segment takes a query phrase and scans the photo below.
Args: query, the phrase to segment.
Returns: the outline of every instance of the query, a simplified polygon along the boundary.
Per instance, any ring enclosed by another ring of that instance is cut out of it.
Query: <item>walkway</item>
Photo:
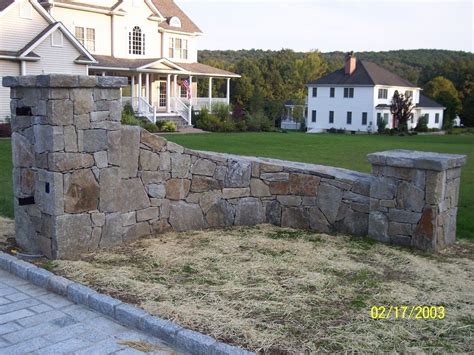
[[[0,354],[22,354],[26,353],[41,354],[140,354],[144,352],[167,355],[178,354],[160,340],[135,330],[131,330],[124,327],[112,320],[83,306],[77,305],[62,297],[34,285],[0,269]]]

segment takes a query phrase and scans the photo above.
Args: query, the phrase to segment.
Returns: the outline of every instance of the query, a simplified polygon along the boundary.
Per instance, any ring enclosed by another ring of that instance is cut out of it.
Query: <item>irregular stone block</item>
[[[161,184],[150,184],[147,186],[148,194],[149,196],[153,198],[164,198],[166,195],[166,190],[165,185]]]
[[[103,129],[93,129],[89,130],[83,130],[83,147],[84,151],[90,153],[107,150],[107,131]]]
[[[236,206],[235,225],[243,225],[248,226],[260,224],[265,222],[265,211],[262,203],[259,199],[250,197],[241,198]]]
[[[225,188],[222,190],[223,198],[228,199],[232,199],[250,196],[250,188]]]
[[[83,170],[78,170],[69,175],[65,175],[64,184],[65,195],[64,198],[64,209],[66,213],[76,213],[87,212],[93,210],[97,210],[98,206],[100,188],[96,180],[94,175],[90,169],[81,169]]]
[[[412,239],[412,244],[413,246],[422,250],[432,251],[436,250],[436,227],[435,229],[436,223],[436,213],[432,207],[427,206],[423,211],[420,218],[416,221],[417,225],[413,234]]]
[[[416,224],[419,222],[422,215],[421,213],[417,213],[398,209],[389,209],[389,220],[392,222],[408,223],[412,224]]]
[[[220,199],[210,207],[206,214],[206,218],[207,222],[210,227],[228,227],[233,225],[234,219],[234,209],[226,200]]]
[[[116,212],[121,210],[122,206],[122,183],[120,177],[120,168],[116,167],[109,167],[111,168],[100,169],[100,195],[99,210],[102,212]]]
[[[133,211],[131,212],[130,212],[122,214],[122,226],[127,227],[133,225],[137,222],[136,213],[137,212]]]
[[[78,152],[77,135],[76,130],[74,126],[65,126],[64,129],[64,148],[66,152]]]
[[[278,173],[265,173],[261,174],[261,179],[271,182],[288,182],[289,180],[289,173],[280,172]]]
[[[171,155],[171,169],[172,177],[175,178],[190,178],[191,159],[189,155],[180,154],[178,153],[174,153],[172,154]]]
[[[34,166],[35,156],[33,147],[27,139],[23,136],[15,132],[12,135],[12,158],[13,166],[17,168],[22,167],[28,168]]]
[[[52,171],[63,172],[80,169],[93,167],[94,163],[94,159],[91,154],[79,153],[63,153],[58,152],[49,154],[48,158],[49,168]]]
[[[324,233],[329,233],[331,229],[331,226],[326,217],[320,209],[316,207],[312,207],[307,210],[307,212],[309,216],[309,227],[313,230]]]
[[[412,229],[413,229],[411,224],[394,222],[390,222],[389,225],[388,230],[388,234],[391,236],[401,235],[410,236],[412,235]]]
[[[394,199],[397,191],[397,186],[393,179],[387,178],[377,178],[371,183],[370,193],[370,197],[372,198],[389,200],[390,199]]]
[[[269,186],[259,179],[251,179],[250,184],[251,195],[255,197],[267,197],[271,196],[271,194]]]
[[[308,211],[302,208],[288,207],[284,207],[286,208],[282,208],[282,213],[281,226],[288,228],[305,229],[309,229],[310,225]]]
[[[142,210],[139,210],[136,212],[137,216],[137,222],[141,222],[159,218],[159,208],[157,207],[150,207]]]
[[[228,165],[227,173],[224,182],[224,186],[227,188],[242,188],[249,187],[250,182],[251,170],[251,164],[246,162],[236,161],[231,161]]]
[[[194,192],[205,192],[214,190],[218,190],[222,189],[222,182],[219,181],[214,179],[215,178],[205,176],[195,175],[192,179],[191,187],[191,191]]]
[[[175,231],[179,231],[198,230],[203,229],[208,227],[207,222],[205,221],[203,213],[199,205],[193,204],[188,204],[182,201],[177,202],[171,202],[170,207],[170,211],[169,222]]]
[[[265,173],[269,173],[282,172],[283,170],[283,166],[269,164],[265,163],[261,163],[260,166],[260,174]]]
[[[166,182],[165,188],[166,190],[166,198],[173,200],[180,200],[185,199],[190,190],[191,183],[189,180],[185,179],[171,179]]]
[[[35,201],[41,208],[43,212],[53,216],[64,214],[64,200],[63,177],[62,173],[56,173],[43,170],[38,170],[37,175],[38,180],[35,185],[37,186],[35,193]]]
[[[337,216],[343,193],[340,189],[334,186],[326,184],[320,184],[318,191],[317,200],[317,205],[321,210],[331,224],[335,222]]]
[[[168,152],[161,152],[159,156],[160,157],[159,170],[164,171],[170,171],[171,169],[171,154]]]
[[[102,227],[105,223],[105,213],[96,212],[92,212],[94,213],[91,213],[91,217],[93,225],[93,226],[98,227]]]
[[[369,215],[364,213],[354,211],[348,207],[346,215],[344,219],[335,223],[335,226],[337,230],[342,232],[347,233],[358,236],[365,236],[368,234],[369,222]]]
[[[127,126],[123,126],[121,132],[121,157],[120,161],[121,175],[122,178],[129,178],[136,177],[138,170],[140,139],[140,134],[141,130],[139,127]]]
[[[425,204],[425,191],[411,184],[412,183],[403,182],[398,186],[397,199],[397,207],[401,209],[410,210],[416,212],[421,212]]]
[[[198,159],[192,168],[192,173],[194,174],[208,176],[213,176],[215,172],[216,168],[217,165],[213,162],[207,159]]]
[[[122,237],[124,233],[124,229],[122,225],[122,213],[109,213],[111,214],[106,214],[106,218],[105,223],[102,234],[102,237],[99,245],[101,248],[105,248],[117,245],[122,242]]]
[[[76,89],[71,89],[71,98],[74,104],[74,114],[78,115],[85,114],[89,113],[94,110],[94,100],[92,94],[92,89],[87,89],[80,88]]]
[[[142,223],[138,223],[126,228],[125,233],[123,238],[125,242],[136,240],[142,237],[148,236],[151,235],[151,230],[150,226],[148,222],[140,222]]]
[[[441,202],[445,197],[445,192],[446,184],[445,186],[446,178],[446,171],[441,172],[427,171],[426,174],[426,203],[428,204],[435,205]]]
[[[158,169],[160,162],[160,158],[158,154],[152,152],[147,150],[141,149],[140,152],[140,169],[143,170],[154,171],[158,170]]]
[[[65,149],[65,141],[64,128],[61,126],[39,125],[34,125],[34,140],[35,144],[34,147],[36,153],[53,152],[61,151]],[[77,137],[76,139],[76,149],[77,147]]]
[[[290,174],[289,180],[290,182],[290,194],[306,196],[316,196],[320,180],[320,178],[315,176],[308,175],[302,174]]]
[[[88,252],[91,245],[92,237],[92,226],[91,219],[89,214],[70,214],[56,217],[55,229],[56,233],[55,237],[57,246],[57,258],[64,259],[75,259],[80,258],[83,253]]]
[[[199,197],[199,203],[204,213],[207,213],[212,206],[216,204],[218,204],[216,203],[224,197],[220,191],[208,191],[210,192],[205,192],[201,194],[197,194]]]
[[[121,164],[121,142],[122,132],[120,131],[108,131],[107,133],[108,161],[111,165],[120,166]]]
[[[263,201],[264,209],[265,209],[266,221],[271,224],[278,226],[281,225],[281,213],[282,215],[280,203],[276,200],[271,200],[269,201]]]
[[[60,125],[64,126],[68,125],[72,125],[74,121],[73,106],[73,102],[70,100],[49,100],[47,104],[47,123],[54,125]]]
[[[300,206],[302,203],[302,197],[298,196],[288,195],[283,195],[281,196],[277,196],[277,200],[284,206]]]
[[[285,195],[289,194],[289,182],[287,181],[278,181],[276,182],[270,182],[269,185],[270,191],[272,195]]]
[[[126,212],[144,209],[150,207],[150,201],[140,178],[136,178],[134,179],[122,180],[122,199],[121,197],[122,212]]]
[[[94,155],[95,164],[99,169],[106,168],[108,165],[108,158],[107,151],[101,151],[99,152],[95,152]]]

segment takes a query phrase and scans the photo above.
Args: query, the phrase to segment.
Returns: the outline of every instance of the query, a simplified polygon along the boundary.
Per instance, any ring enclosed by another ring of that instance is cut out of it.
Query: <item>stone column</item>
[[[17,242],[26,252],[45,255],[50,258],[72,258],[98,247],[106,214],[99,212],[99,196],[106,200],[120,179],[121,135],[121,113],[122,107],[120,89],[128,84],[126,78],[60,75],[49,75],[13,77],[3,77],[3,85],[11,88],[12,135],[15,221]],[[107,188],[100,189],[99,184],[100,179]]]
[[[431,251],[438,251],[455,242],[456,234],[456,220],[461,172],[461,168],[466,162],[466,155],[443,154],[401,150],[394,150],[379,153],[369,154],[368,159],[372,166],[372,174],[376,177],[371,185],[370,196],[369,236],[379,241],[408,246],[412,246],[422,250]]]

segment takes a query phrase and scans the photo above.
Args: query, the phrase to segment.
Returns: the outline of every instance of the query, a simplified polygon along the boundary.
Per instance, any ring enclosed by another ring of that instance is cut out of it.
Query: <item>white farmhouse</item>
[[[61,42],[62,47],[57,43],[53,46],[56,51],[51,59],[41,60],[42,66],[35,71],[28,68],[14,73],[4,69],[4,64],[0,68],[0,75],[50,73],[78,73],[65,64],[53,61],[60,57],[67,58],[73,64],[81,65],[81,74],[122,76],[129,77],[129,87],[123,90],[124,102],[131,104],[136,112],[154,122],[158,119],[174,119],[183,124],[191,124],[191,110],[209,107],[218,102],[228,103],[230,95],[230,79],[239,77],[239,75],[203,64],[197,63],[197,42],[202,33],[193,21],[171,0],[105,0],[101,1],[85,0],[0,0],[0,9],[16,8],[11,13],[21,18],[23,5],[30,5],[53,23],[59,20],[59,28],[70,34],[84,51],[72,54],[66,52],[67,41]],[[38,35],[48,24],[39,30],[31,28],[31,23],[12,21],[6,23],[2,20],[0,50],[9,51],[18,51],[34,37]],[[4,40],[10,31],[19,31],[26,37],[25,42],[14,47]],[[197,97],[197,79],[204,79],[208,88],[206,97]],[[221,86],[227,91],[218,97],[212,92],[213,80],[223,80]],[[59,48],[63,48],[61,53],[57,53]]]
[[[414,107],[411,121],[408,124],[409,128],[415,128],[420,117],[427,116],[429,128],[442,128],[444,107],[421,94],[421,88],[371,62],[356,59],[353,53],[347,53],[345,67],[308,84],[308,115],[307,122],[308,132],[313,133],[324,132],[331,128],[357,132],[373,132],[377,130],[377,118],[386,119],[387,128],[395,128],[398,124],[390,111],[390,104],[395,91],[412,97]]]

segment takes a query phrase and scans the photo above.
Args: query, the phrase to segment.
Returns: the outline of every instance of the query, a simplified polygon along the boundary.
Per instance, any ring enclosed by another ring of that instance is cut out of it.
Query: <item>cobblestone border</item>
[[[67,298],[74,303],[83,305],[111,318],[125,326],[137,329],[160,339],[179,350],[188,352],[192,354],[235,355],[244,355],[255,354],[241,348],[222,343],[209,336],[184,328],[174,323],[149,314],[145,311],[134,306],[97,292],[92,289],[59,276],[8,254],[0,252],[0,268],[30,282],[35,285]]]

